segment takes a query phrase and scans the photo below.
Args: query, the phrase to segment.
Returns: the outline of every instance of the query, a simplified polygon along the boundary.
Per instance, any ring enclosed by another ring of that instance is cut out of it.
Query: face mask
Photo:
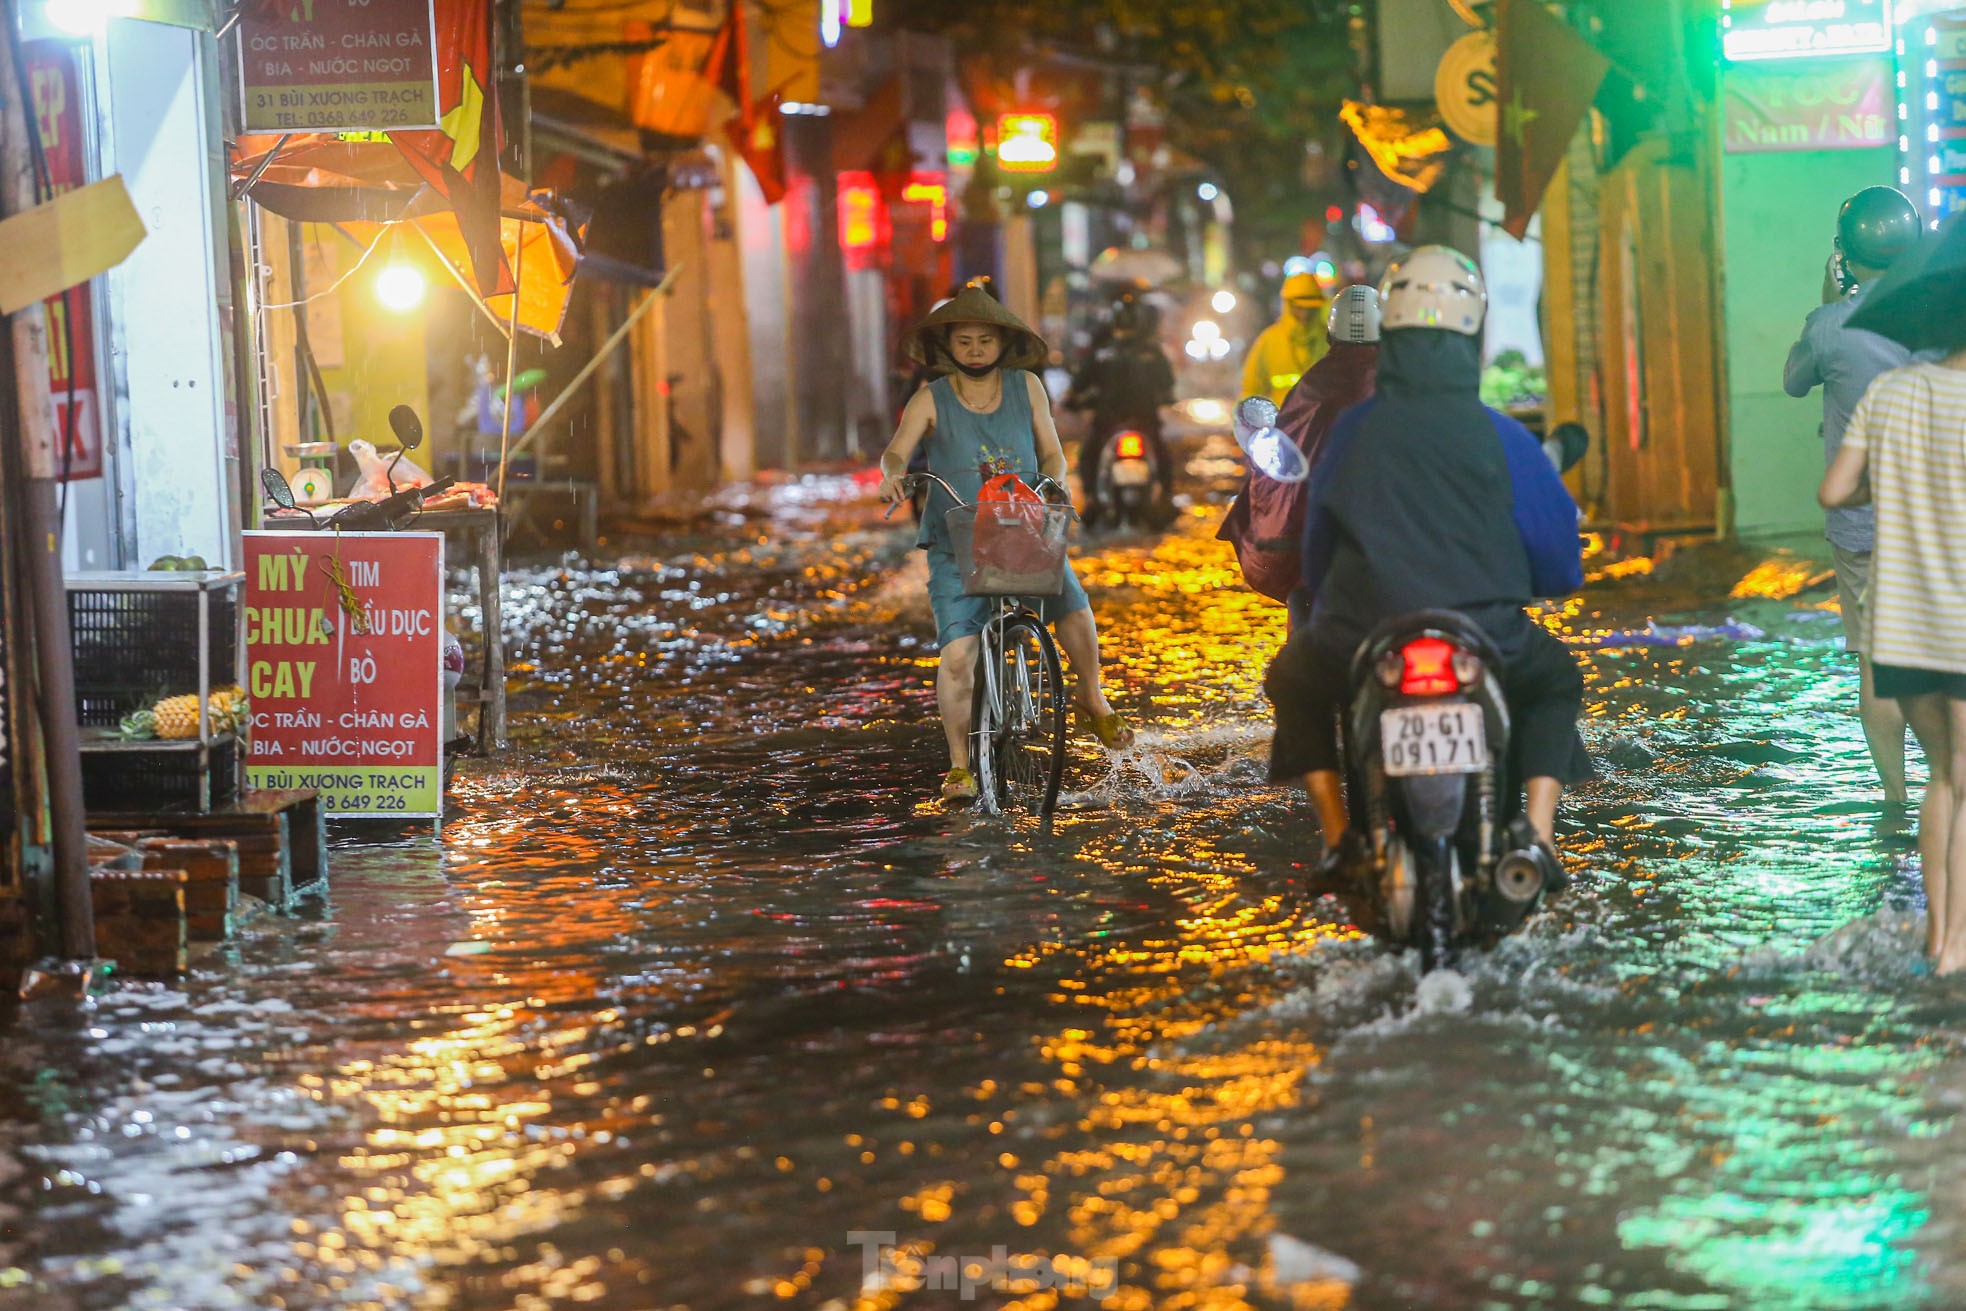
[[[972,379],[979,380],[988,376],[997,369],[1002,356],[1001,350],[997,357],[987,364],[980,366],[971,366],[956,360],[951,356],[952,361],[957,369]]]

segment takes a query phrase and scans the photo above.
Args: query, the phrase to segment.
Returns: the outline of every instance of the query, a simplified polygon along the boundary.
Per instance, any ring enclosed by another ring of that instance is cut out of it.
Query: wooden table
[[[464,508],[448,510],[425,510],[410,525],[415,530],[443,532],[446,538],[446,566],[458,564],[461,558],[469,558],[475,566],[479,596],[483,653],[476,688],[461,682],[458,692],[460,699],[475,699],[481,704],[477,744],[482,754],[502,749],[506,745],[507,713],[502,618],[502,549],[504,522],[501,511],[494,508]],[[449,548],[455,542],[463,546],[462,556],[453,554]]]

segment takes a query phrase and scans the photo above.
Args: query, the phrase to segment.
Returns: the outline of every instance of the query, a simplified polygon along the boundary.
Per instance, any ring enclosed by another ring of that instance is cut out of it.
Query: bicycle
[[[905,476],[901,484],[910,495],[929,479],[941,486],[956,504],[945,514],[968,595],[994,596],[997,608],[980,634],[969,731],[971,767],[978,780],[979,806],[992,815],[1017,807],[1046,818],[1055,811],[1066,753],[1067,704],[1059,651],[1039,612],[1026,601],[1029,596],[1054,594],[1062,586],[1067,529],[1076,515],[1068,503],[1045,502],[1041,508],[1024,501],[1018,516],[1034,526],[1028,544],[1046,560],[1044,570],[1013,574],[974,559],[974,517],[984,507],[966,504],[952,486],[931,472]],[[1055,481],[1040,476],[1038,483],[1065,492]]]

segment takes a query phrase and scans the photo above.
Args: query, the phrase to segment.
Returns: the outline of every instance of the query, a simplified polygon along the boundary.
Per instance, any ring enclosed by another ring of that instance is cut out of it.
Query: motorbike
[[[1510,775],[1511,716],[1500,680],[1501,659],[1483,630],[1456,611],[1427,610],[1396,617],[1366,636],[1351,664],[1349,709],[1340,728],[1351,822],[1369,841],[1370,860],[1353,887],[1362,892],[1361,927],[1419,953],[1423,973],[1440,968],[1460,944],[1488,944],[1519,927],[1564,880],[1563,870],[1519,810],[1523,780]],[[1560,473],[1582,460],[1590,438],[1580,425],[1565,424],[1545,448]]]
[[[1085,489],[1092,513],[1087,517],[1101,524],[1119,527],[1133,526],[1161,530],[1172,524],[1178,514],[1165,491],[1165,473],[1161,467],[1163,452],[1140,427],[1122,426],[1096,439],[1101,443],[1092,486]]]
[[[1502,661],[1481,629],[1452,611],[1420,611],[1388,621],[1367,637],[1352,662],[1349,708],[1341,732],[1353,825],[1370,843],[1370,859],[1357,874],[1362,927],[1399,945],[1418,949],[1423,973],[1441,967],[1460,944],[1490,942],[1520,926],[1561,879],[1561,870],[1518,809],[1521,781],[1509,774],[1511,718],[1499,677]]]
[[[442,495],[456,482],[449,474],[423,485],[395,488],[394,470],[403,457],[421,444],[425,432],[414,409],[400,404],[389,411],[389,423],[400,444],[385,473],[391,492],[377,501],[356,501],[323,518],[298,504],[290,483],[278,468],[262,469],[260,482],[271,504],[283,510],[303,514],[312,531],[395,532],[409,529],[427,499]],[[471,738],[459,734],[457,723],[457,695],[466,661],[460,638],[447,631],[443,634],[441,730],[445,742],[443,788],[448,793],[457,755],[471,747]],[[298,528],[302,525],[289,521],[281,526]]]

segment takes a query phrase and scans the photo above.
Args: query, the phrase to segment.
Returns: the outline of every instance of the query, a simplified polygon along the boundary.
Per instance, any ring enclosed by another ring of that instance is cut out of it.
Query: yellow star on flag
[[[1540,111],[1525,106],[1518,88],[1503,109],[1504,130],[1519,148],[1526,148],[1525,135],[1527,125],[1540,116]]]
[[[484,92],[468,61],[464,66],[459,103],[440,118],[440,125],[445,134],[453,139],[454,145],[449,165],[457,172],[464,172],[479,151],[483,108],[485,100]]]

